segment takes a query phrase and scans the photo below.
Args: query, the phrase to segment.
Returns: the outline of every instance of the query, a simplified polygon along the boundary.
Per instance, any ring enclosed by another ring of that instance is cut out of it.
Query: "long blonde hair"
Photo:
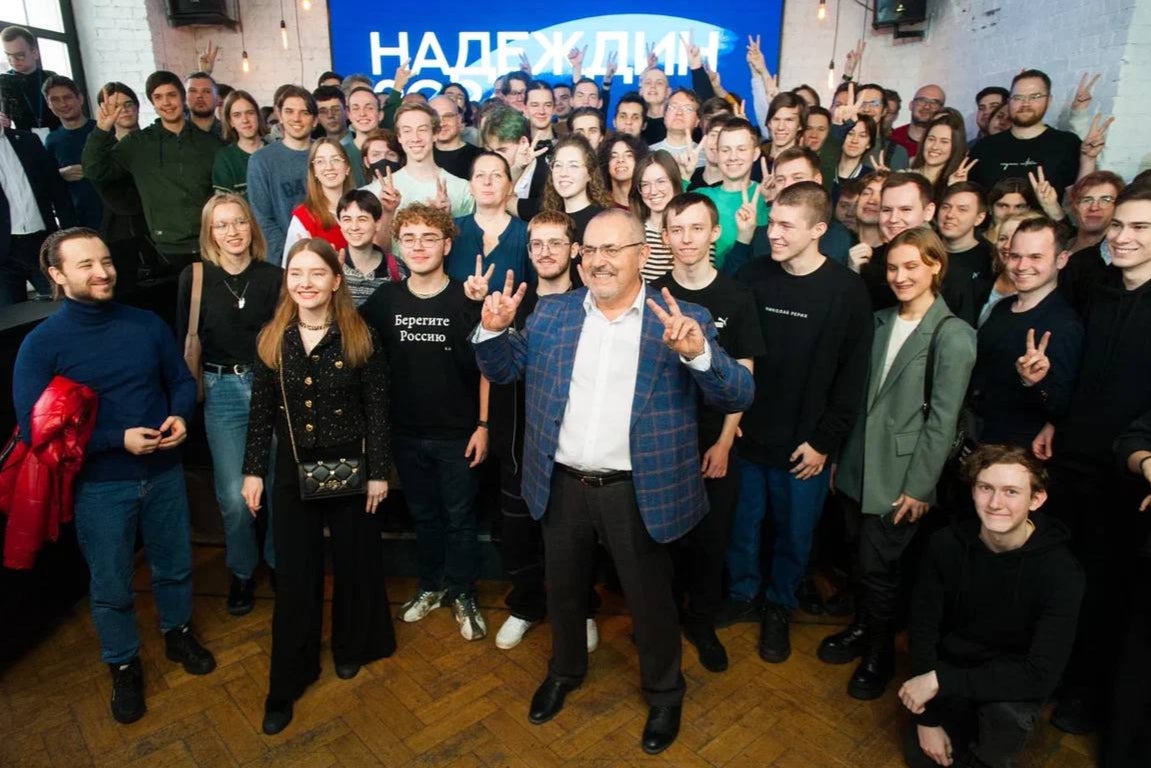
[[[373,345],[369,328],[356,309],[353,299],[342,277],[342,267],[337,253],[331,244],[320,238],[311,238],[298,241],[289,251],[283,265],[284,274],[280,297],[273,317],[264,327],[257,338],[257,352],[262,362],[274,369],[278,369],[281,363],[284,336],[289,327],[298,322],[298,308],[287,288],[289,266],[293,258],[304,251],[319,255],[336,277],[341,277],[339,285],[332,295],[331,310],[333,321],[340,331],[343,356],[352,367],[363,365],[373,353]]]
[[[215,209],[223,205],[232,204],[239,206],[245,219],[249,222],[250,240],[248,252],[253,261],[266,261],[267,249],[266,240],[254,216],[250,206],[244,198],[232,193],[215,193],[205,204],[202,210],[200,236],[201,259],[220,267],[222,256],[219,248],[214,239],[212,226]]]
[[[306,185],[306,195],[303,205],[323,228],[328,229],[336,226],[337,222],[329,208],[329,203],[316,173],[316,169],[313,164],[319,148],[325,146],[335,147],[339,157],[343,159],[347,172],[341,190],[341,196],[354,188],[353,171],[346,149],[335,139],[324,137],[314,141],[308,153],[308,173]]]

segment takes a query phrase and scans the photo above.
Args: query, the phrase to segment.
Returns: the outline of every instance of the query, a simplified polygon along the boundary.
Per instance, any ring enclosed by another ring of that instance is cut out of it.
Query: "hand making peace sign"
[[[1037,347],[1035,343],[1035,332],[1033,328],[1028,330],[1026,341],[1026,353],[1018,358],[1015,365],[1022,383],[1026,387],[1030,387],[1042,381],[1050,370],[1051,364],[1046,352],[1051,336],[1051,331],[1045,332]]]
[[[706,348],[706,339],[697,321],[688,316],[684,315],[668,289],[664,287],[662,295],[668,307],[667,312],[651,298],[647,299],[647,306],[665,326],[663,341],[671,350],[689,361],[703,353]]]
[[[466,296],[473,301],[483,301],[487,295],[490,281],[495,269],[495,264],[490,265],[485,273],[483,266],[483,254],[477,254],[475,273],[467,278],[464,287]]]

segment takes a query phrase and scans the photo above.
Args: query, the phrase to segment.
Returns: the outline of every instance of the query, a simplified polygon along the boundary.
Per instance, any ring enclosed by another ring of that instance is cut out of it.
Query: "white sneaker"
[[[588,653],[593,652],[598,648],[599,640],[598,628],[594,619],[588,618],[586,621],[586,627],[587,649]]]
[[[486,624],[472,594],[460,594],[453,600],[452,607],[454,616],[460,627],[460,634],[467,640],[479,640],[485,638],[487,630]]]
[[[519,645],[525,634],[536,622],[524,620],[514,616],[509,616],[498,632],[495,641],[497,648],[507,650]]]
[[[417,622],[424,618],[433,610],[442,606],[446,591],[419,591],[416,595],[402,606],[397,617],[408,623]]]

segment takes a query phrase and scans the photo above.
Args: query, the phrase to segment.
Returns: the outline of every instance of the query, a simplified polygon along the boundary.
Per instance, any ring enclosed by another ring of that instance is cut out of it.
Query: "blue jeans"
[[[252,373],[225,375],[203,372],[205,397],[204,410],[205,428],[213,462],[215,493],[224,524],[227,568],[238,578],[246,580],[251,578],[260,561],[260,544],[257,540],[258,527],[241,494],[243,479],[242,473],[251,395]],[[263,544],[264,558],[270,568],[276,568],[271,519],[272,512],[271,495],[274,462],[269,462],[269,472],[265,479],[266,501],[269,518]]]
[[[826,474],[821,474],[807,480],[798,480],[785,468],[767,466],[738,458],[740,482],[739,497],[725,559],[730,579],[730,592],[732,599],[750,601],[758,595],[762,582],[760,560],[762,522],[766,512],[770,510],[775,535],[770,572],[770,581],[765,594],[766,599],[785,608],[796,608],[796,590],[805,572],[815,529],[818,523],[828,490]]]
[[[416,534],[420,576],[420,589],[430,591],[447,590],[449,600],[460,594],[473,592],[479,569],[479,549],[474,501],[478,490],[478,478],[465,455],[468,439],[449,440],[414,438],[396,435],[391,438],[396,467]]]
[[[192,610],[192,562],[188,503],[182,466],[176,466],[142,480],[83,482],[77,484],[74,509],[77,538],[90,570],[90,601],[92,616],[100,638],[103,662],[122,665],[138,655],[140,645],[133,604],[132,580],[136,534],[139,528],[151,571],[153,592],[161,629],[165,631],[188,624]]]

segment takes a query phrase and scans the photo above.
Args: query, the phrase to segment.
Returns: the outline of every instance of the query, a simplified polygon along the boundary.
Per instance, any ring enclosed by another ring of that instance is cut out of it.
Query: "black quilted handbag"
[[[281,390],[293,456],[298,468],[299,489],[301,500],[309,501],[355,495],[365,493],[365,482],[366,462],[361,448],[361,456],[300,462],[296,447],[281,365],[280,372]]]

